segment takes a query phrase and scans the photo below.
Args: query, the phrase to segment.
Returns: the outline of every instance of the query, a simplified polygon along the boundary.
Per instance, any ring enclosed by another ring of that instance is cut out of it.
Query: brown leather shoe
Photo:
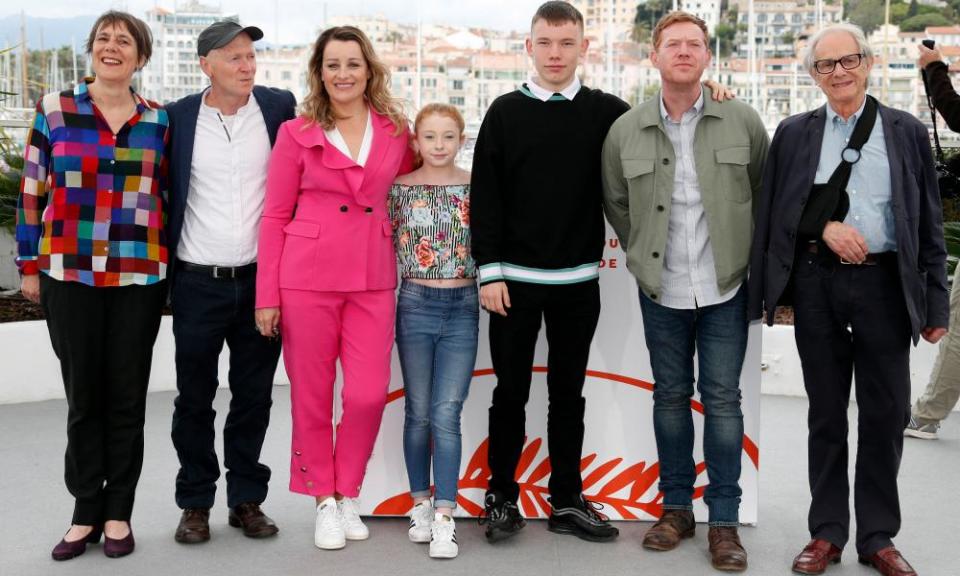
[[[739,538],[737,526],[711,526],[708,531],[708,540],[712,566],[715,570],[730,572],[740,572],[747,569],[747,554]]]
[[[916,572],[895,547],[891,545],[878,551],[872,555],[868,556],[859,556],[859,562],[873,567],[884,576],[917,576]]]
[[[668,551],[674,549],[682,539],[694,537],[695,531],[695,522],[693,512],[689,510],[668,509],[664,511],[660,519],[645,534],[642,544],[644,548],[659,551]]]
[[[243,529],[243,534],[248,537],[253,538],[265,538],[277,534],[279,530],[274,521],[263,513],[259,505],[255,503],[245,503],[230,509],[228,521],[231,526]]]
[[[818,575],[824,573],[830,564],[839,564],[843,550],[828,541],[820,539],[812,539],[795,559],[792,566],[792,570],[796,573],[807,575]]]
[[[209,509],[201,508],[188,508],[183,510],[180,520],[175,533],[175,540],[180,543],[189,544],[201,543],[210,540],[209,519]]]

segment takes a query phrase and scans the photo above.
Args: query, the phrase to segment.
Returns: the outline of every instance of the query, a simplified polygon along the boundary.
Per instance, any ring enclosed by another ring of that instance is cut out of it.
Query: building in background
[[[637,0],[567,0],[584,15],[585,35],[593,42],[605,42],[609,36],[610,41],[625,41],[630,39],[636,13]]]
[[[300,46],[257,46],[256,51],[257,65],[256,84],[289,90],[294,94],[298,103],[302,102],[308,91],[307,78],[308,61],[312,52],[312,45]]]
[[[215,21],[231,16],[224,16],[218,7],[204,5],[193,0],[174,11],[169,11],[162,8],[154,8],[146,12],[146,21],[154,37],[154,53],[149,63],[141,72],[141,91],[145,97],[160,102],[169,102],[199,91],[208,85],[207,79],[200,69],[196,43],[199,33]]]

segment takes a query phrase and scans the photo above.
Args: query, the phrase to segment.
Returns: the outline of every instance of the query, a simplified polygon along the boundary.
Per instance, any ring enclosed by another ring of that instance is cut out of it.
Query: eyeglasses
[[[814,69],[820,74],[830,74],[834,71],[838,62],[842,68],[846,70],[852,70],[860,66],[864,55],[859,53],[842,56],[840,59],[825,59],[814,61]]]

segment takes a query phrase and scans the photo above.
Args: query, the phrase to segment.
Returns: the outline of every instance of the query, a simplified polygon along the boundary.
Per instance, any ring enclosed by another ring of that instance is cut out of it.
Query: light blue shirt
[[[863,236],[871,254],[897,250],[895,224],[891,202],[891,191],[890,172],[882,122],[879,114],[866,144],[862,147],[860,160],[853,165],[847,191],[850,201],[850,209],[843,223],[855,227]],[[828,104],[826,108],[827,115],[819,163],[815,178],[815,184],[826,183],[840,162],[842,152],[853,133],[856,122],[862,114],[866,102],[865,98],[859,110],[845,122]]]

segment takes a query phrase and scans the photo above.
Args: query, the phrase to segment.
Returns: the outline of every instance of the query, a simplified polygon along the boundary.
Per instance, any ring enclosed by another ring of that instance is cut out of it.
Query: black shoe
[[[567,507],[554,508],[548,521],[548,529],[552,532],[563,534],[570,534],[591,542],[603,542],[610,541],[618,537],[619,529],[611,525],[607,517],[597,512],[602,505],[591,502],[580,495],[572,505]]]
[[[525,522],[516,504],[507,500],[500,494],[496,492],[488,492],[485,498],[485,508],[478,521],[480,525],[486,525],[485,534],[488,541],[492,543],[508,538],[514,535],[525,526]]]

